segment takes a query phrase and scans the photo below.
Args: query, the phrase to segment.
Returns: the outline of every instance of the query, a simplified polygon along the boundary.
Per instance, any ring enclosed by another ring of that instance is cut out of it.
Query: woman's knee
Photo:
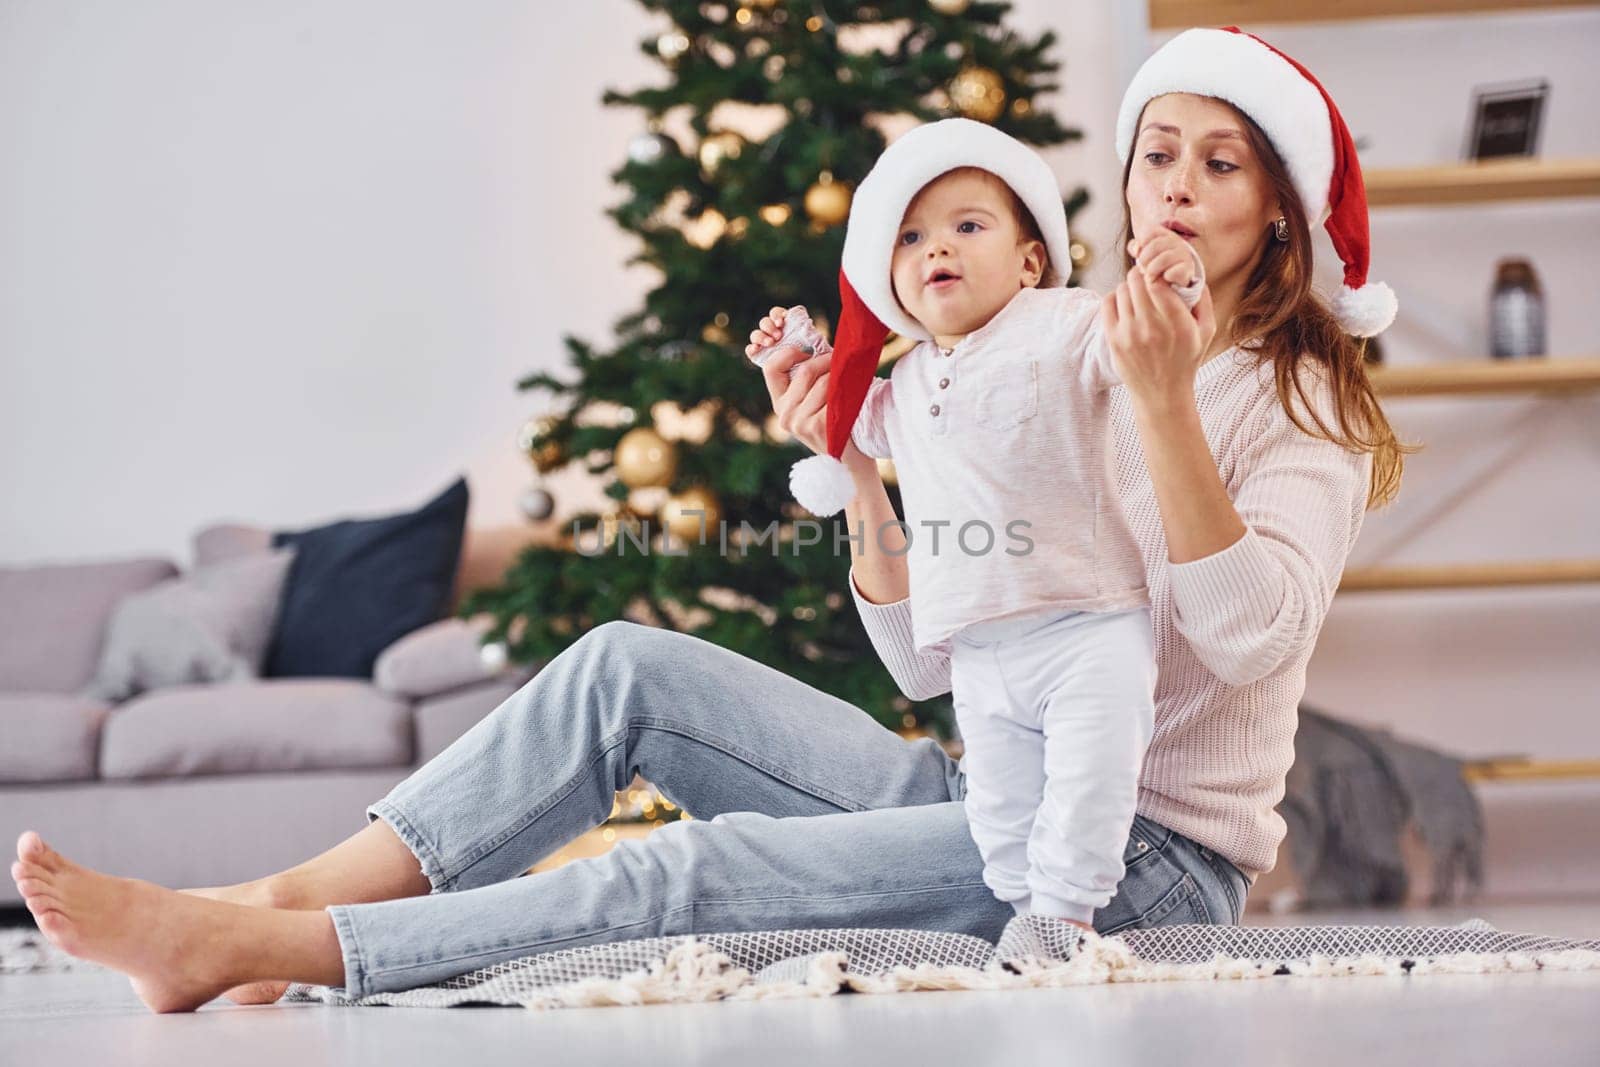
[[[601,720],[613,729],[640,712],[678,703],[676,694],[661,692],[662,688],[696,676],[696,671],[684,669],[687,659],[692,655],[694,639],[681,633],[624,620],[612,620],[592,628],[543,668],[528,685],[556,689],[555,695],[546,694],[543,699],[557,701],[568,713]]]

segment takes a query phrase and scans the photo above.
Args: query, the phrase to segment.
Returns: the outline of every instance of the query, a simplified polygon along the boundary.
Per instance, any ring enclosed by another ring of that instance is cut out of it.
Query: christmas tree
[[[894,132],[956,114],[987,122],[1033,145],[1055,145],[1078,137],[1034,102],[1053,89],[1052,33],[1028,41],[1003,26],[1011,5],[950,0],[882,0],[875,2],[643,0],[671,22],[641,47],[666,69],[664,86],[604,94],[605,104],[640,109],[642,127],[613,178],[627,193],[610,217],[642,242],[637,258],[659,275],[641,308],[618,321],[608,350],[568,336],[571,374],[530,374],[518,388],[548,393],[547,413],[524,428],[520,444],[542,474],[574,461],[608,482],[611,511],[578,515],[567,524],[567,545],[526,548],[496,587],[476,591],[460,606],[463,616],[488,611],[497,621],[485,640],[502,642],[517,663],[549,660],[595,625],[618,618],[679,629],[748,656],[869,711],[902,732],[949,733],[949,697],[914,705],[903,697],[873,652],[848,593],[849,544],[843,514],[817,521],[789,498],[788,471],[810,451],[779,428],[761,375],[742,352],[750,330],[772,305],[806,304],[825,336],[837,313],[837,277],[851,194]],[[554,501],[536,486],[523,505],[533,519],[548,516]],[[890,336],[880,373],[911,344]],[[1069,216],[1087,199],[1080,189],[1065,201]],[[880,463],[897,509],[892,464]]]

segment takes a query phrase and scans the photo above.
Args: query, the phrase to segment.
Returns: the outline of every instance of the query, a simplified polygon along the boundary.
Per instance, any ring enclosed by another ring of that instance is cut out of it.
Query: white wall
[[[516,523],[515,497],[530,477],[513,437],[532,405],[513,385],[528,370],[563,366],[562,332],[605,342],[612,318],[635,307],[650,279],[620,266],[633,246],[601,213],[618,195],[607,179],[640,123],[632,111],[600,107],[600,92],[657,78],[635,45],[654,19],[629,0],[580,3],[268,2],[0,0],[0,500],[0,560],[12,562],[160,552],[186,562],[191,531],[220,517],[289,526],[416,504],[463,469],[472,481],[474,526]],[[1542,755],[1600,755],[1600,679],[1592,658],[1600,598],[1591,589],[1341,597],[1311,668],[1310,699],[1467,752],[1526,750]],[[1430,444],[1411,464],[1400,504],[1370,516],[1353,564],[1600,555],[1595,446],[1600,400],[1564,400],[1457,400],[1393,405],[1401,432]],[[1600,98],[1600,15],[1583,11],[1259,29],[1322,76],[1376,166],[1448,161],[1460,151],[1473,85],[1543,74],[1554,82],[1544,146],[1549,156],[1600,155],[1591,102]],[[1403,318],[1387,339],[1393,363],[1482,358],[1486,294],[1498,255],[1529,253],[1545,281],[1555,353],[1600,353],[1593,292],[1600,204],[1586,202],[1376,212],[1373,273],[1400,292]],[[1017,27],[1061,33],[1062,120],[1087,132],[1083,144],[1050,152],[1065,185],[1088,182],[1096,197],[1077,230],[1113,256],[1119,216],[1111,132],[1121,85],[1150,45],[1122,5],[1022,0]],[[591,498],[570,485],[559,492],[569,508]]]
[[[158,551],[188,561],[188,536],[203,522],[230,517],[286,526],[416,505],[465,469],[474,489],[473,524],[510,523],[529,468],[514,443],[531,401],[513,386],[529,369],[563,365],[562,332],[602,339],[644,288],[621,268],[633,244],[601,214],[617,198],[607,178],[639,124],[633,113],[599,107],[601,88],[651,76],[633,44],[650,20],[638,5],[288,0],[266,1],[0,2],[0,191],[0,560],[13,561]]]

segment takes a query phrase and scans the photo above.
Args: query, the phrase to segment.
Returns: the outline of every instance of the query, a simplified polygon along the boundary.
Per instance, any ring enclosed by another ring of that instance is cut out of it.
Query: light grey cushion
[[[266,679],[225,686],[180,686],[146,694],[114,709],[102,731],[100,774],[107,779],[398,766],[410,763],[413,749],[410,706],[385,695],[363,679]]]
[[[272,532],[265,528],[243,523],[215,523],[196,532],[192,539],[194,566],[198,568],[226,560],[267,553],[271,550]]]
[[[128,594],[150,587],[179,573],[173,562],[155,557],[97,562],[0,567],[0,691],[76,694],[95,674],[107,621],[116,605]]]
[[[107,703],[69,694],[12,692],[0,695],[0,782],[37,782],[94,779],[100,727],[111,709]]]
[[[494,622],[493,616],[484,613],[469,620],[456,617],[443,619],[415,630],[389,645],[374,663],[373,682],[386,692],[411,699],[433,696],[497,676],[505,668],[487,659],[481,641]]]
[[[120,701],[144,691],[197,682],[236,682],[258,677],[272,633],[285,578],[296,549],[289,547],[258,555],[250,555],[214,563],[125,598],[113,613],[97,673],[84,694],[108,701]]]

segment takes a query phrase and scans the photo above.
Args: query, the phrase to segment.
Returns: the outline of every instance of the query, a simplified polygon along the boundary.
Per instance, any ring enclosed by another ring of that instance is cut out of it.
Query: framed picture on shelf
[[[1466,153],[1469,161],[1509,157],[1530,157],[1536,155],[1542,117],[1550,83],[1541,79],[1484,86],[1474,89],[1474,113]]]

